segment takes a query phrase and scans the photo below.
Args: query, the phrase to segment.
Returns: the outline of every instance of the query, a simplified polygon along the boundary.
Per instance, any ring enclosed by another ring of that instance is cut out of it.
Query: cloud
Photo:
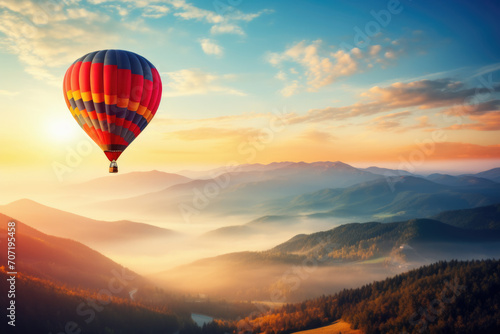
[[[210,55],[222,56],[223,54],[223,48],[217,44],[213,40],[206,38],[199,40],[201,46],[203,51],[207,54]]]
[[[219,82],[228,80],[233,78],[233,75],[223,75],[221,76],[205,72],[198,69],[186,69],[162,74],[166,76],[164,90],[164,96],[175,96],[198,95],[204,95],[214,93],[232,95],[245,96],[245,93],[230,87],[224,86],[217,83]]]
[[[412,114],[408,111],[401,111],[403,112],[392,113],[385,115],[377,117],[371,121],[369,127],[377,131],[383,131],[390,130],[396,128],[400,128],[401,125],[400,120],[405,118]]]
[[[392,51],[389,51],[385,52],[384,56],[389,59],[394,59],[396,58],[396,54]]]
[[[314,91],[335,81],[338,77],[351,75],[356,72],[358,67],[356,62],[350,55],[341,50],[327,55],[322,55],[321,48],[322,41],[318,40],[308,44],[304,41],[297,43],[282,53],[269,53],[268,60],[271,65],[278,66],[284,62],[289,61],[299,64],[304,68],[307,79],[307,83],[309,90]]]
[[[419,49],[421,42],[419,38],[411,37],[413,38],[400,38],[396,43],[386,38],[371,46],[364,51],[359,48],[342,43],[338,46],[333,46],[325,45],[321,39],[316,40],[311,42],[304,40],[296,42],[281,52],[269,52],[267,55],[267,60],[271,65],[280,69],[291,66],[296,71],[295,66],[299,65],[303,72],[298,74],[296,78],[290,78],[290,80],[297,80],[303,77],[306,79],[300,81],[305,90],[311,92],[315,92],[324,87],[332,84],[344,77],[348,77],[356,74],[364,72],[377,66],[384,68],[394,64],[394,60],[411,50]]]
[[[346,119],[355,117],[372,115],[404,108],[415,107],[421,109],[429,109],[463,104],[468,99],[479,94],[487,93],[491,91],[500,91],[500,84],[491,88],[480,87],[466,88],[462,83],[449,79],[439,79],[435,80],[423,80],[406,83],[398,82],[386,87],[375,86],[360,95],[367,99],[367,102],[359,102],[348,106],[340,107],[329,107],[321,109],[313,109],[309,111],[304,115],[295,115],[289,120],[292,124]]]
[[[191,129],[172,132],[166,134],[166,136],[170,138],[174,138],[185,141],[212,140],[216,140],[227,139],[231,140],[238,139],[245,139],[249,137],[254,137],[260,134],[260,130],[253,128],[235,128],[231,129],[212,127],[200,127]]]
[[[452,130],[464,130],[487,131],[496,131],[500,130],[500,111],[496,111],[480,115],[470,115],[469,119],[472,123],[463,124],[459,124],[448,127],[447,129]]]
[[[101,20],[107,21],[109,18],[107,15],[99,14],[95,12],[88,11],[87,9],[83,8],[68,8],[67,10],[68,18],[71,19],[77,19],[84,18],[84,19],[92,21]]]
[[[275,76],[275,78],[279,80],[283,80],[283,81],[287,79],[286,73],[283,71],[279,71]]]
[[[470,115],[481,115],[489,112],[494,111],[500,110],[500,100],[496,99],[484,102],[475,104],[463,104],[457,105],[447,109],[443,110],[442,113],[449,115],[457,116]]]
[[[339,139],[337,137],[328,132],[321,131],[316,129],[310,129],[308,130],[307,130],[301,134],[300,138],[303,139],[319,143],[328,143],[334,140]]]
[[[280,91],[283,96],[286,97],[292,96],[298,92],[300,87],[299,82],[296,80],[294,80],[286,86]]]
[[[152,18],[156,18],[157,19],[165,16],[170,10],[168,7],[160,5],[148,5],[148,6],[144,8],[142,15],[144,17]]]
[[[232,7],[223,13],[222,12],[218,13],[210,10],[199,8],[182,0],[167,0],[167,2],[171,4],[176,12],[174,15],[185,20],[195,20],[205,22],[213,25],[210,30],[212,34],[231,34],[244,35],[244,31],[236,22],[249,22],[259,17],[263,14],[267,14],[273,11],[265,9],[255,13],[244,13]]]
[[[228,34],[245,35],[245,34],[241,27],[238,26],[234,24],[222,23],[224,24],[219,24],[212,26],[210,32],[213,34]]]
[[[209,118],[199,119],[185,119],[157,117],[155,119],[155,124],[176,125],[204,124],[213,124],[217,125],[222,123],[226,125],[228,124],[232,125],[240,121],[247,121],[259,119],[273,119],[277,116],[271,112],[267,113],[258,113],[253,112],[249,113],[245,113],[233,115],[228,115]]]
[[[500,155],[500,145],[481,145],[459,142],[440,142],[435,144],[435,149],[433,153],[427,157],[430,160],[444,160],[467,159],[497,159]],[[418,145],[411,145],[413,146],[406,147],[403,152],[411,152],[417,150],[421,150]]]
[[[457,124],[447,127],[448,130],[464,130],[487,131],[495,131],[500,130],[500,100],[496,99],[474,104],[463,104],[444,109],[441,113],[445,115],[457,117]],[[464,120],[469,120],[471,123],[465,123]]]
[[[131,31],[138,32],[146,33],[151,32],[151,30],[148,26],[143,18],[137,18],[133,20],[126,20],[121,24],[126,28]]]
[[[109,5],[109,8],[112,8],[116,10],[118,14],[119,15],[123,17],[128,15],[129,13],[129,9],[119,5]]]
[[[52,69],[70,64],[76,59],[84,54],[99,48],[106,48],[118,38],[111,33],[103,33],[105,23],[109,20],[108,16],[98,12],[67,5],[67,2],[56,2],[38,3],[34,1],[17,1],[5,0],[0,3],[0,32],[4,34],[3,43],[7,51],[17,56],[20,61],[25,67],[25,71],[37,79],[42,80],[48,84],[60,86],[60,78],[52,73]]]
[[[370,47],[369,53],[371,56],[375,56],[380,52],[382,48],[381,45],[374,45]]]

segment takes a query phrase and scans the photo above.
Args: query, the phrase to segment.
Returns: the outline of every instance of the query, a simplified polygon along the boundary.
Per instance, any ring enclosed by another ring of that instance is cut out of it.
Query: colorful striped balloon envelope
[[[68,107],[75,119],[82,128],[103,151],[111,163],[109,171],[114,173],[118,171],[116,161],[122,153],[137,137],[149,123],[156,113],[160,103],[162,91],[162,84],[160,76],[156,68],[145,58],[132,52],[120,50],[102,50],[90,53],[78,59],[70,66],[66,72],[63,85],[64,95]]]

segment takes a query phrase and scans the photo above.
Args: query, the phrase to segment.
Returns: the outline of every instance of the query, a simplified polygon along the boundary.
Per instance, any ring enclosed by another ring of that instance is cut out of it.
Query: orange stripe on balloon
[[[150,117],[151,112],[150,108],[149,110],[148,108],[145,113],[143,115],[144,118],[148,119],[149,115]]]
[[[125,108],[127,107],[129,103],[129,99],[127,98],[117,98],[117,107],[121,108]]]
[[[105,104],[110,105],[115,105],[117,102],[117,96],[115,95],[106,95],[105,93],[104,98]]]
[[[135,102],[130,100],[128,104],[128,105],[127,109],[131,111],[138,111],[138,110],[140,103],[141,102]]]
[[[94,102],[95,103],[100,103],[104,102],[104,93],[96,93],[92,92],[92,99]]]
[[[145,111],[146,113],[147,107],[143,105],[142,105],[140,105],[136,113],[140,115],[144,115]]]

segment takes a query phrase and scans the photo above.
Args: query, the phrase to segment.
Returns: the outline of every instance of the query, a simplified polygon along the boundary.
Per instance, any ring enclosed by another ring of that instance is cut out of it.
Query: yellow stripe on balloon
[[[81,98],[81,95],[79,90],[75,90],[77,91],[73,91],[72,94],[75,101],[78,100],[82,99]]]
[[[89,92],[81,92],[81,94],[83,101],[88,102],[86,101],[91,101],[92,99],[92,94],[89,90]]]

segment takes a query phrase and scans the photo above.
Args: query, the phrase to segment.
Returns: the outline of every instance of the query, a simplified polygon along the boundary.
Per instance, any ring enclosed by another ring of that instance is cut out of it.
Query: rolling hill
[[[111,244],[120,242],[154,238],[167,238],[175,236],[177,233],[171,230],[161,228],[151,225],[123,220],[121,221],[101,221],[92,219],[64,211],[49,207],[28,199],[24,199],[13,202],[9,204],[0,206],[0,213],[14,217],[34,228],[51,235],[77,240],[89,245]]]
[[[0,263],[6,264],[7,222],[16,221],[16,260],[17,270],[24,274],[52,281],[58,284],[76,288],[93,289],[99,289],[108,286],[109,282],[121,277],[128,287],[117,295],[123,297],[129,297],[128,289],[137,288],[143,288],[151,284],[141,277],[87,246],[72,240],[49,235],[41,232],[17,220],[0,213],[0,242],[2,249],[0,256]]]
[[[486,178],[481,178],[479,177],[466,175],[462,176],[451,176],[451,175],[435,173],[427,176],[427,179],[436,183],[445,185],[450,186],[462,187],[473,186],[490,186],[495,185],[495,182]]]
[[[181,325],[189,320],[185,314],[182,318],[170,310],[148,307],[125,298],[118,297],[106,289],[107,283],[100,293],[78,288],[70,288],[56,284],[47,280],[19,273],[16,278],[16,318],[15,327],[8,326],[5,318],[0,327],[3,333],[89,333],[99,334],[120,333],[126,334],[145,333],[157,334],[178,332]],[[0,286],[4,292],[8,276],[0,266]],[[1,302],[2,309],[6,310],[9,300],[2,297]]]
[[[402,177],[386,178],[362,183],[342,189],[325,189],[315,192],[303,194],[299,196],[270,201],[264,205],[267,211],[276,214],[306,214],[313,218],[344,217],[353,217],[358,220],[365,220],[372,219],[384,221],[393,221],[415,217],[429,217],[443,211],[477,207],[488,205],[500,202],[500,185],[486,180],[486,183],[463,186],[452,186],[440,184],[422,178],[410,176],[400,176]]]
[[[183,219],[180,206],[189,206],[196,214],[213,215],[220,217],[255,214],[255,206],[267,200],[314,191],[327,187],[345,187],[362,182],[378,179],[383,179],[383,176],[360,170],[341,162],[320,162],[310,163],[300,162],[274,166],[274,168],[258,168],[254,170],[225,173],[218,175],[213,179],[196,180],[189,182],[172,186],[163,190],[125,199],[105,201],[87,206],[88,210],[113,210],[117,212],[131,214],[138,217],[161,217],[167,215],[173,215],[179,219]]]
[[[204,293],[225,298],[269,299],[272,291],[280,291],[290,300],[298,300],[323,293],[338,291],[341,287],[354,286],[367,283],[374,279],[379,279],[415,266],[440,260],[459,258],[464,259],[498,257],[500,253],[500,231],[484,230],[465,230],[432,219],[415,219],[407,221],[392,223],[356,223],[346,224],[327,231],[304,235],[299,235],[267,251],[231,253],[201,260],[150,277],[159,284],[174,285],[183,291],[191,293]],[[294,267],[308,279],[301,280],[297,289],[290,290],[282,281]],[[258,287],[253,282],[259,282]]]
[[[498,168],[494,168],[489,170],[474,174],[474,176],[482,178],[485,178],[500,183],[500,167]]]
[[[500,267],[500,260],[485,260],[483,261],[460,261],[440,262],[420,268],[354,289],[346,289],[335,294],[294,304],[288,303],[280,308],[234,322],[218,322],[214,332],[221,331],[244,330],[248,333],[271,333],[282,334],[318,328],[315,333],[323,333],[318,329],[335,321],[343,321],[367,334],[384,333],[393,334],[402,333],[498,333],[500,329],[500,311],[497,306],[500,302],[500,278],[498,274]]]
[[[382,168],[374,166],[370,167],[360,169],[374,174],[376,174],[381,175],[386,177],[403,176],[418,176],[405,170]]]
[[[500,204],[493,205],[475,208],[443,212],[433,217],[435,219],[450,225],[467,229],[487,229],[500,230]]]

